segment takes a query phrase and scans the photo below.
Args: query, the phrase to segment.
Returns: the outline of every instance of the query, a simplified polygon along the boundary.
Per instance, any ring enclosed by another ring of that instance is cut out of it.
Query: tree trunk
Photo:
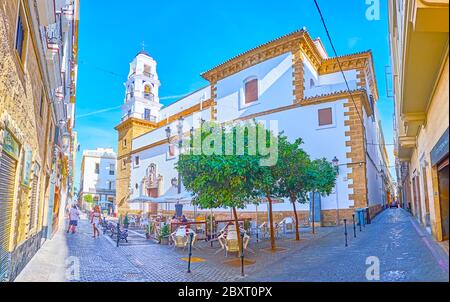
[[[241,237],[239,224],[238,219],[237,212],[235,207],[233,207],[232,210],[234,215],[235,227],[236,229],[239,248],[239,255],[243,254],[242,253],[242,239]]]
[[[272,204],[272,200],[269,193],[268,195],[267,193],[267,197],[269,204],[269,221],[270,231],[271,243],[271,247],[272,251],[275,251],[276,249],[275,237],[274,230],[273,219]]]
[[[311,218],[312,222],[311,222],[312,224],[312,234],[315,234],[315,210],[314,201],[315,197],[315,193],[313,190],[312,195],[312,220]]]
[[[300,240],[299,235],[299,228],[298,219],[298,215],[296,211],[296,204],[295,206],[296,198],[292,196],[291,195],[291,200],[293,207],[294,214],[295,220],[295,240],[298,241]]]

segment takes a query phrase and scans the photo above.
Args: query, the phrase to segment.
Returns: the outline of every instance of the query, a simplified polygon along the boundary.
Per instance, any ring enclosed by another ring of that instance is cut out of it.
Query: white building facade
[[[109,215],[114,212],[114,208],[116,180],[116,153],[110,148],[98,148],[95,150],[84,150],[81,167],[80,192],[80,199],[83,203],[83,208],[90,208],[96,204],[100,206],[103,211],[107,211]],[[85,202],[85,196],[91,195],[94,202],[92,203]]]
[[[383,160],[379,147],[379,131],[376,104],[378,96],[371,52],[366,52],[335,58],[329,58],[319,38],[313,41],[306,30],[300,30],[264,44],[235,57],[202,74],[203,78],[209,81],[209,85],[159,110],[157,103],[159,82],[155,81],[152,100],[147,103],[154,121],[150,130],[134,137],[131,142],[131,151],[125,154],[119,154],[118,161],[125,165],[129,163],[128,191],[125,199],[129,201],[144,196],[163,196],[169,194],[178,182],[178,173],[175,168],[178,156],[176,140],[167,138],[168,128],[173,136],[181,129],[187,137],[191,128],[199,128],[202,121],[213,121],[221,123],[254,119],[273,123],[292,141],[300,137],[304,142],[303,148],[313,158],[339,159],[339,175],[332,195],[322,196],[316,201],[317,213],[313,220],[323,225],[333,225],[344,218],[350,218],[356,208],[369,208],[372,216],[383,208],[382,175],[380,164]],[[128,79],[122,123],[130,116],[138,117],[144,114],[137,101],[130,98],[129,83],[134,81],[132,76]],[[292,205],[286,200],[273,206],[275,220],[292,215]],[[308,202],[298,207],[301,220],[306,224],[310,221],[310,206]],[[148,210],[142,204],[124,202],[123,207],[133,211]],[[251,205],[239,212],[241,216],[254,217],[257,211],[256,206]],[[182,211],[189,216],[204,211],[186,203]],[[174,211],[174,204],[159,205],[159,212]],[[230,216],[230,209],[215,209],[216,215]],[[131,65],[130,76],[135,65],[146,54],[139,53]],[[348,90],[338,64],[343,68],[350,90]],[[157,79],[155,67],[152,77]],[[140,89],[135,85],[136,95]],[[147,62],[155,62],[150,57]],[[265,211],[265,205],[259,209]]]

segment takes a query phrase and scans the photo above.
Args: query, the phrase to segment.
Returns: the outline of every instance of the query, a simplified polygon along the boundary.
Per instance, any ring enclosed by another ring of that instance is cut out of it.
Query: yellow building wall
[[[449,63],[447,58],[443,66],[442,72],[437,84],[436,89],[428,110],[426,119],[426,123],[419,133],[417,140],[417,147],[412,154],[410,170],[412,179],[415,170],[420,176],[421,212],[422,214],[421,221],[425,222],[425,215],[427,211],[425,207],[425,198],[424,185],[422,176],[421,159],[422,155],[426,163],[426,177],[428,193],[430,220],[432,232],[438,240],[442,240],[442,236],[440,227],[439,208],[439,196],[437,184],[433,182],[433,176],[430,157],[430,152],[449,125]],[[411,201],[412,205],[415,202]]]
[[[25,57],[24,64],[19,58],[15,49],[15,33],[20,1],[6,1],[0,8],[0,121],[8,120],[12,122],[7,128],[20,135],[16,137],[21,145],[21,153],[16,172],[16,181],[14,197],[13,214],[11,221],[12,229],[9,248],[10,251],[38,232],[42,226],[42,216],[45,210],[43,206],[44,200],[44,194],[39,194],[37,199],[38,223],[37,227],[29,229],[30,216],[31,185],[33,181],[33,168],[31,169],[30,186],[21,185],[21,174],[23,163],[24,146],[29,146],[33,150],[32,165],[37,162],[40,167],[39,177],[40,181],[39,192],[43,193],[47,169],[47,160],[50,155],[52,142],[48,138],[48,124],[51,120],[51,109],[47,98],[45,98],[42,117],[39,110],[42,96],[45,92],[39,65],[39,61],[31,33],[31,22],[27,19],[28,34],[26,36]],[[26,10],[23,6],[23,12],[26,16]]]
[[[128,205],[127,203],[129,195],[129,189],[131,173],[131,162],[132,140],[137,137],[155,129],[157,127],[153,123],[132,118],[123,122],[115,128],[118,132],[118,155],[116,169],[116,210],[121,214],[128,211]],[[124,144],[124,140],[126,140],[126,145]]]

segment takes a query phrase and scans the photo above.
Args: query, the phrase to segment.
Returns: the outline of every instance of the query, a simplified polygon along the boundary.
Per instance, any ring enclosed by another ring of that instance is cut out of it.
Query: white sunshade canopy
[[[142,195],[137,197],[130,200],[129,199],[129,203],[190,203],[192,200],[193,196],[189,192],[185,191],[178,193],[178,188],[174,186],[170,186],[172,187],[163,195],[159,197],[151,197]]]

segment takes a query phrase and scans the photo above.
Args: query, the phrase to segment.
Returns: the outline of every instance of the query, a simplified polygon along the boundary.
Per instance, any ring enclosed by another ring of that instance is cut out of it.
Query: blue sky
[[[119,106],[123,103],[124,87],[130,62],[145,42],[145,48],[158,63],[157,70],[161,83],[160,96],[164,105],[179,99],[170,97],[185,94],[208,84],[199,74],[237,54],[305,26],[313,38],[320,37],[331,57],[332,52],[313,0],[243,1],[232,0],[222,1],[202,1],[98,0],[81,1],[79,37],[79,65],[76,112],[76,129],[81,149],[94,149],[98,147],[111,147],[117,150],[117,133],[113,128],[118,124],[121,115]],[[381,6],[380,20],[370,21],[366,19],[366,0],[318,0],[338,55],[352,53],[371,49],[373,53],[380,98],[378,102],[386,143],[393,143],[392,119],[393,113],[393,99],[386,96],[385,66],[390,66],[388,36],[387,2],[380,0]],[[76,183],[78,188],[81,157],[81,151],[77,157]],[[392,155],[392,145],[387,145],[388,151]]]

